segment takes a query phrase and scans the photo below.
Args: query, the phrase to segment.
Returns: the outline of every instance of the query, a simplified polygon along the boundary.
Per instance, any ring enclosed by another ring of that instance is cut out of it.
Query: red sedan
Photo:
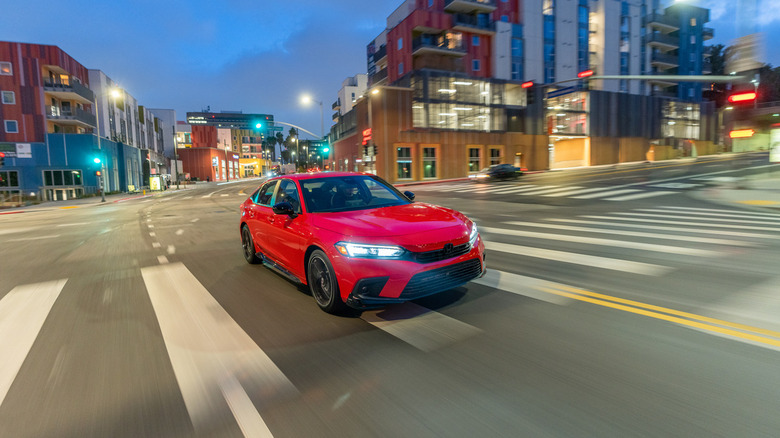
[[[410,192],[401,193],[376,175],[357,173],[330,172],[326,173],[288,175],[271,178],[259,187],[241,206],[240,230],[244,255],[248,263],[263,263],[297,282],[307,285],[320,308],[329,313],[340,313],[350,308],[365,309],[414,299],[460,286],[484,274],[485,270],[484,247],[475,224],[463,214],[447,208],[413,201],[415,195]]]

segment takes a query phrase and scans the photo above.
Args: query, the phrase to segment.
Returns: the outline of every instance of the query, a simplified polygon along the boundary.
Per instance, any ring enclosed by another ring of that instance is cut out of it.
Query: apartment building
[[[332,116],[333,122],[338,122],[339,117],[351,111],[357,99],[362,98],[368,86],[368,74],[358,74],[343,81],[337,96],[337,100],[332,104],[332,109],[335,111]]]
[[[381,173],[390,180],[462,177],[487,165],[506,162],[534,169],[609,163],[644,158],[652,148],[675,144],[675,139],[709,142],[715,134],[703,120],[713,116],[707,105],[696,103],[700,95],[681,103],[663,100],[672,93],[667,84],[636,80],[605,80],[588,83],[577,78],[579,73],[590,70],[599,75],[650,75],[659,69],[656,31],[678,41],[677,51],[667,50],[667,54],[696,60],[682,68],[678,64],[674,74],[699,74],[706,51],[701,44],[712,31],[703,29],[707,10],[680,3],[661,10],[657,0],[406,0],[387,19],[386,29],[367,45],[368,87],[364,109],[342,114],[331,131],[338,168],[359,169]],[[675,93],[689,97],[698,85],[674,83]],[[667,21],[681,22],[679,27],[659,30],[657,17],[663,15]],[[684,39],[688,44],[684,52],[680,45]],[[675,128],[662,128],[662,121]],[[386,101],[390,94],[397,102]],[[608,113],[616,120],[604,119]]]

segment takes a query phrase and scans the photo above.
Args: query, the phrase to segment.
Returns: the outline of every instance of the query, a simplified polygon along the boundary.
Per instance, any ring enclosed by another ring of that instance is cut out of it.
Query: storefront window
[[[469,167],[468,172],[478,172],[480,169],[480,154],[481,150],[478,148],[469,148]]]
[[[44,171],[44,184],[47,186],[65,186],[82,185],[82,172],[74,170],[55,170],[51,171]]]
[[[698,139],[700,134],[700,104],[670,101],[665,104],[662,111],[662,124],[661,128],[663,137],[669,137],[689,139]]]
[[[501,149],[497,148],[490,148],[490,165],[499,164],[501,164],[502,159],[501,154]]]
[[[397,179],[412,179],[412,167],[411,148],[407,147],[398,147],[397,150]]]
[[[0,171],[0,187],[19,187],[18,178],[18,171]]]
[[[436,148],[423,148],[423,178],[437,178],[436,165]]]

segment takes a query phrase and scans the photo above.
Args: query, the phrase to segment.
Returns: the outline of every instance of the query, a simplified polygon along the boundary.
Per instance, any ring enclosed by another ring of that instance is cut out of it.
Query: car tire
[[[323,311],[333,314],[342,314],[346,312],[347,308],[346,304],[342,301],[337,280],[334,269],[327,256],[322,250],[315,250],[309,257],[307,265],[307,280],[310,291],[317,304]]]
[[[241,232],[241,236],[243,253],[246,261],[250,264],[257,264],[261,262],[261,258],[257,255],[254,244],[252,240],[251,233],[247,225],[243,225]]]

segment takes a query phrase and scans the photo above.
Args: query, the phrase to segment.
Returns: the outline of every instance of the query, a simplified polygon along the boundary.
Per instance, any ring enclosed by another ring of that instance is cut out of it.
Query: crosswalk
[[[507,186],[473,183],[457,183],[445,184],[426,184],[413,186],[409,189],[414,192],[434,192],[474,194],[508,195],[528,197],[588,199],[596,199],[610,201],[627,201],[658,197],[673,194],[679,191],[665,190],[666,186],[660,185],[656,186],[650,185],[641,187],[634,185],[630,185],[586,188],[581,186],[524,184]]]
[[[660,206],[567,218],[555,217],[532,219],[516,218],[484,225],[476,217],[487,250],[488,274],[466,286],[475,293],[499,291],[564,306],[578,299],[575,276],[550,281],[548,273],[565,271],[567,267],[576,266],[577,275],[601,276],[616,272],[641,281],[702,265],[731,263],[727,258],[736,249],[761,249],[777,244],[780,237],[780,214],[725,209],[670,206]],[[137,270],[150,301],[188,414],[195,429],[204,428],[216,412],[232,415],[245,437],[260,431],[264,437],[273,435],[247,393],[246,385],[265,388],[264,394],[275,399],[299,396],[298,388],[213,297],[209,290],[180,262],[166,262]],[[50,313],[54,311],[68,279],[17,286],[0,299],[0,400],[1,405]],[[422,352],[431,352],[480,335],[484,329],[413,303],[407,303],[384,310],[364,312],[361,318],[368,324]],[[780,288],[773,283],[763,285],[753,293],[760,297]],[[531,271],[525,268],[532,260],[535,266],[544,266],[549,272]],[[491,268],[491,261],[500,259],[502,270]],[[714,306],[713,311],[724,312],[722,307]]]

